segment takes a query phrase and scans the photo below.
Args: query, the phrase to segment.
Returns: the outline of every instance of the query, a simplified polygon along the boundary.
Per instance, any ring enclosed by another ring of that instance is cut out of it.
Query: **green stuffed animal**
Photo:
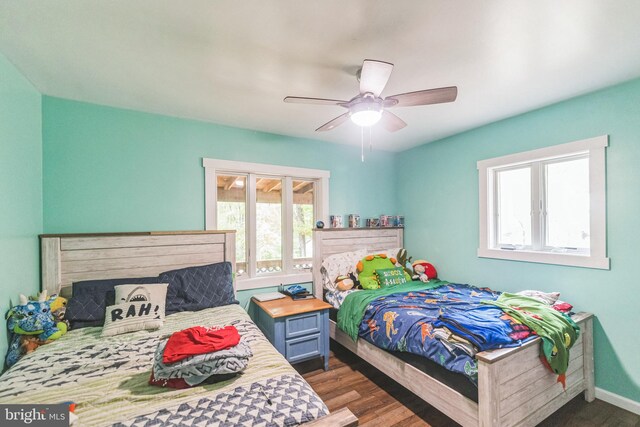
[[[358,272],[358,278],[362,288],[367,290],[378,289],[380,286],[374,272],[378,269],[387,269],[396,267],[396,258],[388,258],[386,254],[376,254],[374,255],[369,255],[359,261],[356,267]],[[410,277],[405,271],[404,274],[407,281],[411,281]]]
[[[401,248],[397,255],[397,262],[409,276],[413,276],[414,272],[412,268],[412,261],[413,257],[408,256],[407,249]]]

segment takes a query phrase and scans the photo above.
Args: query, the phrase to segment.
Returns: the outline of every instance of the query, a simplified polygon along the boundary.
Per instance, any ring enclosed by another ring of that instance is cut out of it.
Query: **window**
[[[250,289],[259,287],[311,281],[312,252],[313,248],[312,229],[318,219],[326,220],[328,209],[328,171],[211,159],[203,159],[205,176],[206,229],[236,229],[236,273],[238,289]]]
[[[594,138],[506,156],[478,162],[480,206],[480,243],[477,256],[483,257],[608,269],[609,261],[606,254],[605,149],[608,144],[608,136]]]

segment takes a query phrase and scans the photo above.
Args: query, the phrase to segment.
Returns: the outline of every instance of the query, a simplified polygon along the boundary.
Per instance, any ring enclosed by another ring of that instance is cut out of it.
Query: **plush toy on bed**
[[[335,281],[336,288],[340,291],[346,291],[352,289],[354,286],[354,281],[347,275],[343,275],[345,276],[338,276]]]
[[[66,308],[68,300],[66,298],[62,297],[57,294],[53,294],[48,301],[50,308],[51,313],[57,322],[62,322],[66,324],[68,330],[70,327],[69,321],[65,318],[66,314]]]
[[[401,247],[397,255],[397,262],[409,276],[413,275],[412,261],[413,257],[409,256],[407,250]]]
[[[376,277],[375,272],[378,269],[387,269],[396,267],[396,258],[388,258],[386,254],[377,254],[375,255],[369,255],[359,261],[356,267],[358,274],[358,278],[363,289],[373,290],[374,289],[378,289],[380,285]],[[410,281],[410,276],[405,272],[406,279]]]
[[[67,332],[67,325],[63,322],[58,322],[51,312],[50,302],[47,298],[47,294],[44,290],[39,296],[37,301],[29,301],[24,295],[20,295],[20,304],[10,309],[7,315],[7,325],[11,338],[8,352],[6,358],[6,364],[10,367],[18,361],[28,350],[33,351],[35,344],[41,345],[58,338]],[[25,339],[22,337],[30,337],[37,338],[37,343],[30,339]]]
[[[419,280],[425,283],[432,279],[437,278],[437,271],[433,265],[424,260],[415,260],[412,265],[414,271],[413,280]]]

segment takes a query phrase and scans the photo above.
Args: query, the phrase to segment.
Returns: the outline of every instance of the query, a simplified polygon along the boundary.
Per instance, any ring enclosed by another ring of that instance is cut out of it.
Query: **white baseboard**
[[[595,390],[595,397],[613,405],[634,413],[640,415],[640,403],[627,398],[596,387]]]

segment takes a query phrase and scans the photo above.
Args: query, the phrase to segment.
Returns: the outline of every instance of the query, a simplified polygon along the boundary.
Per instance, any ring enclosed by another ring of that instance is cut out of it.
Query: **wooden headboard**
[[[323,299],[323,294],[322,277],[320,269],[323,260],[328,256],[333,254],[354,251],[361,249],[365,249],[373,253],[383,250],[393,248],[403,247],[403,227],[391,227],[387,228],[358,228],[314,229],[313,234],[314,249],[313,254],[313,283],[314,295],[319,299]]]
[[[40,235],[41,253],[41,288],[50,294],[58,292],[65,297],[71,296],[72,282],[88,280],[155,276],[164,271],[225,261],[230,261],[235,272],[235,231],[202,231],[114,233],[86,234],[52,234]]]

